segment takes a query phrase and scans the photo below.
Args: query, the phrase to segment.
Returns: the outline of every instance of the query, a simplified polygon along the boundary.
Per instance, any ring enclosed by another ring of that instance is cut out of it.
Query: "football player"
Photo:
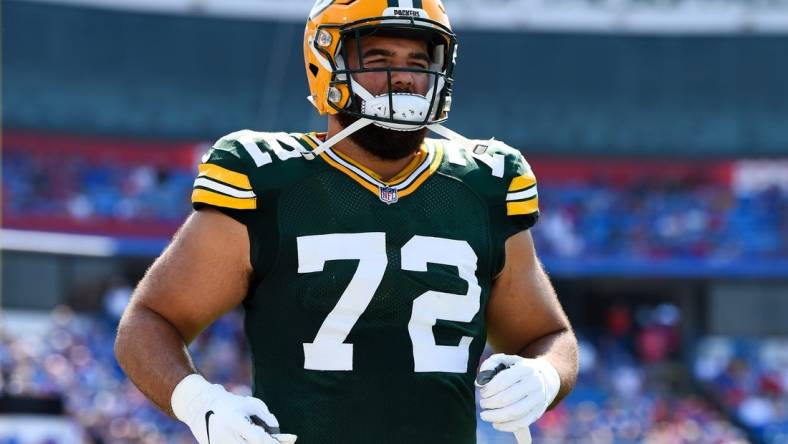
[[[524,430],[571,391],[577,373],[577,346],[571,327],[536,256],[529,228],[538,220],[538,197],[535,176],[520,152],[497,141],[471,141],[441,126],[450,111],[457,43],[441,0],[318,0],[310,14],[304,36],[305,65],[313,104],[327,119],[327,133],[273,133],[244,130],[220,138],[202,160],[191,197],[195,210],[138,286],[119,326],[116,357],[132,381],[158,406],[187,424],[200,444],[297,442],[306,444],[403,443],[473,444],[476,440],[474,381],[486,340],[499,352],[480,366],[497,372],[481,390],[482,419],[505,431]],[[187,345],[219,316],[241,304],[245,310],[245,326],[253,367],[253,397],[237,396],[203,379],[189,357]],[[444,138],[426,139],[428,130]]]

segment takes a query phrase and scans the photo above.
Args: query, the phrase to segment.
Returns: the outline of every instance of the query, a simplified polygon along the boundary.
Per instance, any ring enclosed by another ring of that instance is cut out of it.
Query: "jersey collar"
[[[441,163],[443,156],[443,148],[430,141],[426,140],[413,160],[399,173],[389,181],[383,181],[380,176],[346,156],[330,148],[319,155],[326,163],[349,177],[371,192],[379,196],[384,203],[394,203],[400,198],[412,194],[430,176],[437,170]],[[310,133],[303,136],[305,140],[311,148],[317,147],[317,140],[325,134]]]

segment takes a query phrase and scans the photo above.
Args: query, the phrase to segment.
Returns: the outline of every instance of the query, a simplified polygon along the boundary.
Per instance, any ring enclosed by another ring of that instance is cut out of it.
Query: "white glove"
[[[259,399],[252,397],[235,395],[228,392],[221,385],[211,384],[200,375],[192,374],[187,376],[176,385],[171,397],[172,410],[176,417],[188,426],[199,444],[292,444],[296,442],[297,436],[278,433],[279,422],[270,412],[264,402]],[[272,434],[267,433],[263,426],[253,423],[258,418],[264,422]]]
[[[495,429],[507,432],[515,432],[529,426],[541,417],[558,394],[560,387],[560,378],[555,368],[546,360],[541,358],[531,359],[510,355],[496,354],[491,356],[481,364],[480,371],[490,371],[503,364],[507,368],[499,372],[486,384],[480,387],[481,419],[491,423]]]

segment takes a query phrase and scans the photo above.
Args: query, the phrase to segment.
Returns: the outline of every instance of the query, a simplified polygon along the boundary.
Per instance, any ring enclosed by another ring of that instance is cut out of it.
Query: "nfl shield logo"
[[[389,205],[398,202],[398,193],[397,189],[390,187],[380,187],[380,192],[379,196],[381,201]]]

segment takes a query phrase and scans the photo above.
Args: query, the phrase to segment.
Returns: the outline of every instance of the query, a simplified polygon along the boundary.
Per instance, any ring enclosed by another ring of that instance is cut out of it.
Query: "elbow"
[[[138,322],[140,315],[140,308],[133,300],[126,308],[118,324],[113,346],[113,353],[117,362],[125,372],[127,369],[127,364],[131,350],[131,345],[130,341],[133,336],[129,333],[134,330],[134,324]]]
[[[125,312],[119,324],[114,341],[113,352],[115,359],[121,368],[125,371],[126,369],[125,365],[126,347],[126,338],[124,325],[126,321],[126,314]]]
[[[125,372],[126,368],[124,358],[124,349],[122,341],[119,337],[116,337],[113,350],[115,359],[121,369]]]

